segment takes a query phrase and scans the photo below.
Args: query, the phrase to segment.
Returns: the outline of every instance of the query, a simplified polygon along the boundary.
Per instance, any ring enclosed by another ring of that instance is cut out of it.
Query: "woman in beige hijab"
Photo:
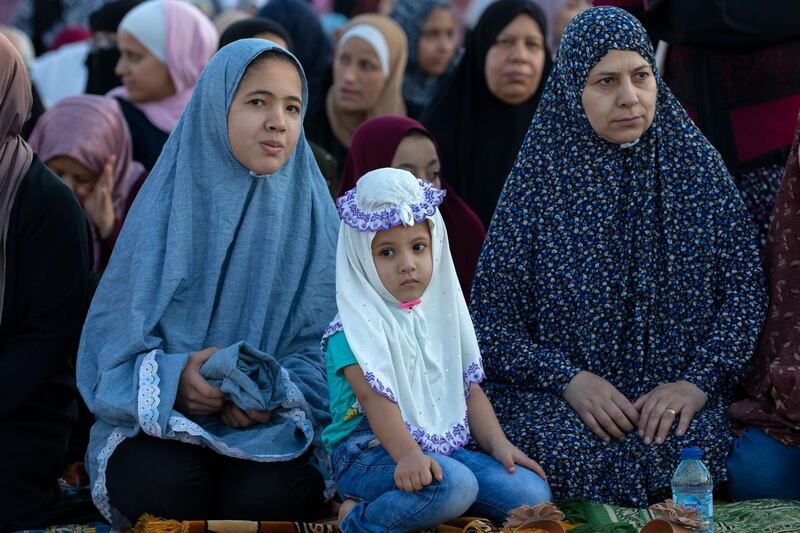
[[[306,119],[308,138],[332,154],[342,168],[354,133],[360,124],[372,117],[387,115],[407,115],[402,95],[402,84],[407,58],[407,39],[401,27],[386,15],[366,14],[353,18],[343,29],[336,46],[333,64],[333,83],[327,94],[324,105]]]

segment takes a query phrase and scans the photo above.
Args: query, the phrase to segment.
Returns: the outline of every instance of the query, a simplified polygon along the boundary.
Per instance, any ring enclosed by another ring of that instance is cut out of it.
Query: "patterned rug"
[[[714,512],[714,533],[800,533],[800,501],[766,499],[715,505]],[[559,502],[559,507],[571,522],[578,524],[570,533],[636,533],[649,521],[657,517],[649,510],[627,508],[600,504],[578,499]]]
[[[776,500],[754,500],[754,501],[715,505],[714,533],[800,533],[800,501]],[[144,516],[134,529],[134,533],[339,533],[339,528],[333,520],[321,523],[266,522],[232,521],[176,521]],[[635,533],[656,516],[648,510],[627,508],[600,504],[579,499],[560,501],[559,506],[568,519],[563,524],[568,533]],[[470,518],[461,518],[423,533],[539,533],[532,529],[523,529],[516,532],[496,526],[484,519]],[[55,526],[40,530],[29,530],[21,533],[111,533],[110,527],[102,523],[92,523],[87,525],[67,525]]]

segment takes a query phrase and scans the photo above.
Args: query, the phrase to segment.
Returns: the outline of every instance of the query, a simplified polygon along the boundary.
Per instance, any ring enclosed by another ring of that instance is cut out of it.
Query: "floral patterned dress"
[[[554,72],[506,185],[482,252],[473,292],[471,309],[488,377],[486,388],[509,439],[544,466],[556,499],[580,496],[603,502],[639,506],[664,498],[683,446],[701,446],[716,483],[726,479],[725,461],[733,437],[724,411],[752,356],[766,307],[763,274],[748,213],[718,153],[697,129],[657,73],[658,95],[653,124],[635,144],[618,146],[601,139],[590,126],[580,102],[588,71],[612,49],[635,50],[654,67],[653,51],[645,31],[633,17],[616,8],[593,8],[576,17],[565,31]],[[604,377],[632,402],[660,384],[686,379],[708,394],[708,401],[681,439],[671,433],[663,445],[646,445],[634,431],[624,441],[605,443],[596,437],[561,396],[566,385],[582,369]]]

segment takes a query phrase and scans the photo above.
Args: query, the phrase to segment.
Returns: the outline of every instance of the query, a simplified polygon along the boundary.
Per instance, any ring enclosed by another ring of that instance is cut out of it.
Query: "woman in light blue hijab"
[[[145,512],[177,519],[312,520],[325,512],[322,477],[309,463],[328,417],[324,359],[318,344],[330,316],[335,314],[334,264],[338,218],[301,127],[309,94],[302,69],[295,57],[268,40],[243,39],[221,49],[206,67],[182,116],[131,209],[89,313],[82,336],[78,362],[79,389],[96,418],[86,459],[95,505],[116,526],[126,525]]]

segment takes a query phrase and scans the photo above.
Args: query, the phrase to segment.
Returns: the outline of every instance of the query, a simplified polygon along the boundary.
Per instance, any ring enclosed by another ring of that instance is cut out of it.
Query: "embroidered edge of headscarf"
[[[337,200],[337,208],[342,221],[347,225],[361,232],[373,232],[387,230],[399,225],[413,225],[433,216],[438,206],[442,203],[447,191],[438,189],[421,180],[417,180],[423,193],[423,198],[419,203],[396,206],[376,211],[365,211],[359,204],[357,198],[357,188],[353,188]]]
[[[461,422],[456,424],[449,430],[442,434],[431,433],[404,420],[404,425],[414,439],[423,449],[445,455],[449,455],[453,451],[463,446],[469,441],[471,433],[469,427],[468,415]],[[471,394],[471,385],[482,383],[486,377],[483,367],[482,358],[476,363],[471,363],[467,369],[462,372],[465,399],[468,400]],[[385,386],[373,373],[367,372],[364,376],[372,390],[390,400],[394,405],[400,405],[390,388]],[[343,332],[343,325],[338,315],[325,330],[320,346],[322,351],[326,353],[329,338],[339,332]]]

